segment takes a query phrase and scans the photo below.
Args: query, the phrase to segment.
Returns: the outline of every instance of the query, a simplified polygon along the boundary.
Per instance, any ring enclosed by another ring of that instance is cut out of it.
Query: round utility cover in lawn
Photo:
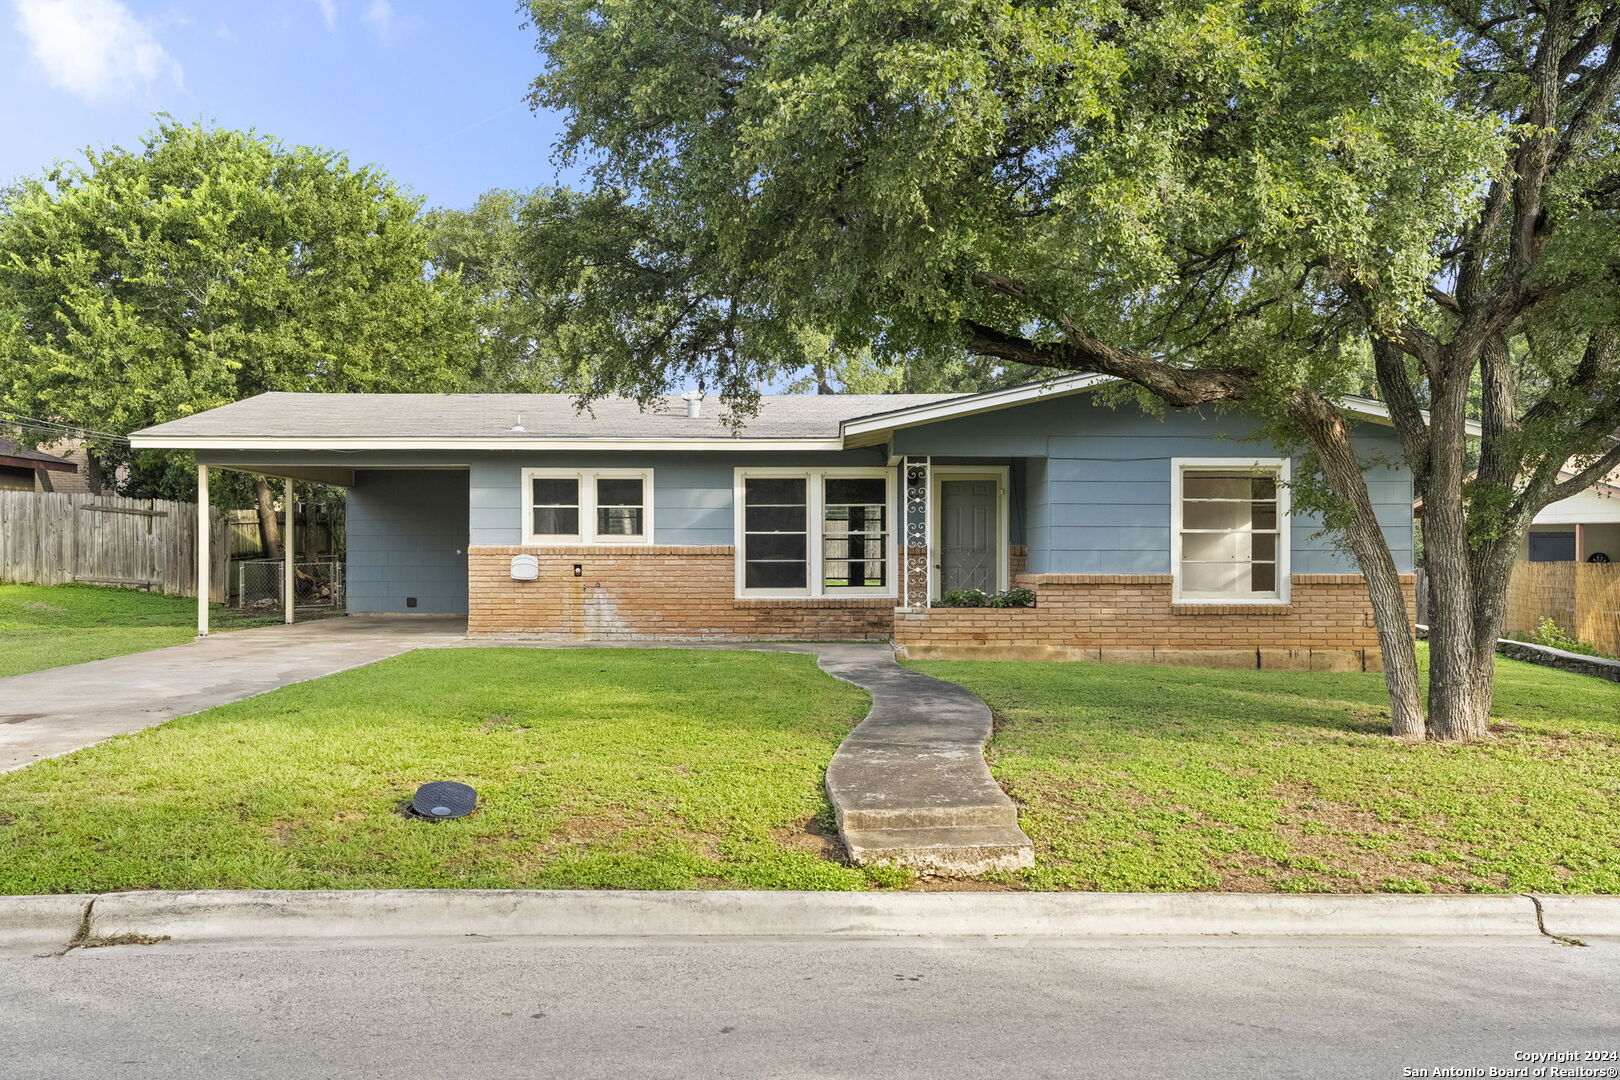
[[[476,806],[477,796],[475,790],[466,784],[450,781],[436,781],[422,785],[413,796],[410,806],[413,813],[422,817],[437,820],[457,818],[470,814]]]

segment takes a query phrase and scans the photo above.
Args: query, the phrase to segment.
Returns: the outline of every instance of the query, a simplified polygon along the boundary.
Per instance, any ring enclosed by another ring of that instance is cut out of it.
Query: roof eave
[[[621,451],[628,450],[659,451],[701,450],[706,451],[746,450],[785,451],[836,451],[846,448],[842,438],[765,439],[733,438],[646,439],[530,438],[474,438],[266,437],[158,435],[137,433],[129,437],[133,449],[254,451],[537,451]]]

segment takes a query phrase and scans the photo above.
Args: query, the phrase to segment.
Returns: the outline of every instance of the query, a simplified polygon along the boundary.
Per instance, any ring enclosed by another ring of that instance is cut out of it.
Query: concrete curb
[[[1550,935],[1579,938],[1620,937],[1620,896],[1582,895],[1548,895],[1536,894],[1534,898],[1539,907],[1544,931]]]
[[[1061,893],[890,893],[383,890],[377,891],[225,891],[112,893],[94,898],[89,935],[103,939],[132,934],[190,944],[360,942],[368,939],[535,938],[834,938],[838,939],[997,938],[1100,941],[1152,937],[1185,939],[1350,938],[1429,940],[1484,938],[1545,942],[1535,902],[1527,896],[1451,896]],[[84,898],[50,897],[58,908],[0,907],[0,920],[22,919],[18,926],[0,925],[0,936],[54,933],[53,944],[64,947],[78,926]],[[1572,907],[1569,925],[1588,925]]]
[[[86,895],[49,895],[45,896],[0,896],[0,955],[20,953],[36,954],[42,951],[66,948],[76,937],[83,923],[86,910],[93,897]]]

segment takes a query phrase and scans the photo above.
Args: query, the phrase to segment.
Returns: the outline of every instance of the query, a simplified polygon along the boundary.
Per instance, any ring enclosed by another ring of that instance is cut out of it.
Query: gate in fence
[[[235,564],[236,584],[234,604],[238,609],[280,611],[283,603],[284,560],[276,559],[239,560]],[[344,605],[344,561],[333,560],[294,561],[294,608],[341,609]]]

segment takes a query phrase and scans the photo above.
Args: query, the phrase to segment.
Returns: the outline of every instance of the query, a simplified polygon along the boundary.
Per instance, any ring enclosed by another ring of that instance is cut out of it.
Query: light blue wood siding
[[[1174,458],[1276,457],[1280,453],[1267,442],[1250,441],[1258,424],[1237,413],[1174,409],[1162,417],[1146,414],[1133,405],[1099,406],[1090,395],[1076,395],[897,432],[894,451],[912,455],[1027,455],[1025,509],[1030,571],[1052,573],[1166,573],[1170,572],[1171,462]],[[1378,516],[1400,569],[1410,571],[1413,551],[1410,477],[1403,469],[1374,465],[1369,473],[1369,486]],[[1311,515],[1295,514],[1291,528],[1292,571],[1296,573],[1356,572],[1354,560],[1319,533],[1322,523]],[[1392,430],[1367,423],[1358,428],[1354,441],[1364,460],[1397,460],[1399,448]]]
[[[465,547],[522,542],[522,468],[650,468],[654,471],[655,543],[667,545],[731,545],[733,473],[737,467],[882,466],[888,453],[933,456],[938,463],[1011,464],[1011,542],[1027,544],[1030,571],[1057,573],[1167,573],[1170,569],[1170,482],[1172,458],[1278,456],[1268,443],[1249,441],[1257,425],[1239,413],[1173,411],[1160,418],[1132,406],[1101,407],[1085,394],[897,432],[893,447],[822,453],[723,452],[635,453],[410,452],[209,454],[209,460],[224,465],[324,465],[359,469],[349,503],[350,610],[403,611],[403,597],[416,595],[420,611],[463,611],[466,607]],[[1381,523],[1401,570],[1412,568],[1411,482],[1403,468],[1372,465],[1368,482]],[[1354,561],[1319,533],[1320,521],[1296,513],[1291,526],[1292,570],[1297,573],[1355,572]],[[1371,423],[1359,426],[1355,442],[1365,461],[1399,459],[1394,432]]]
[[[468,473],[464,470],[360,470],[347,497],[347,609],[352,613],[414,612],[440,614],[463,613],[468,610],[467,548],[468,534]],[[416,597],[416,607],[406,607],[406,597]]]

